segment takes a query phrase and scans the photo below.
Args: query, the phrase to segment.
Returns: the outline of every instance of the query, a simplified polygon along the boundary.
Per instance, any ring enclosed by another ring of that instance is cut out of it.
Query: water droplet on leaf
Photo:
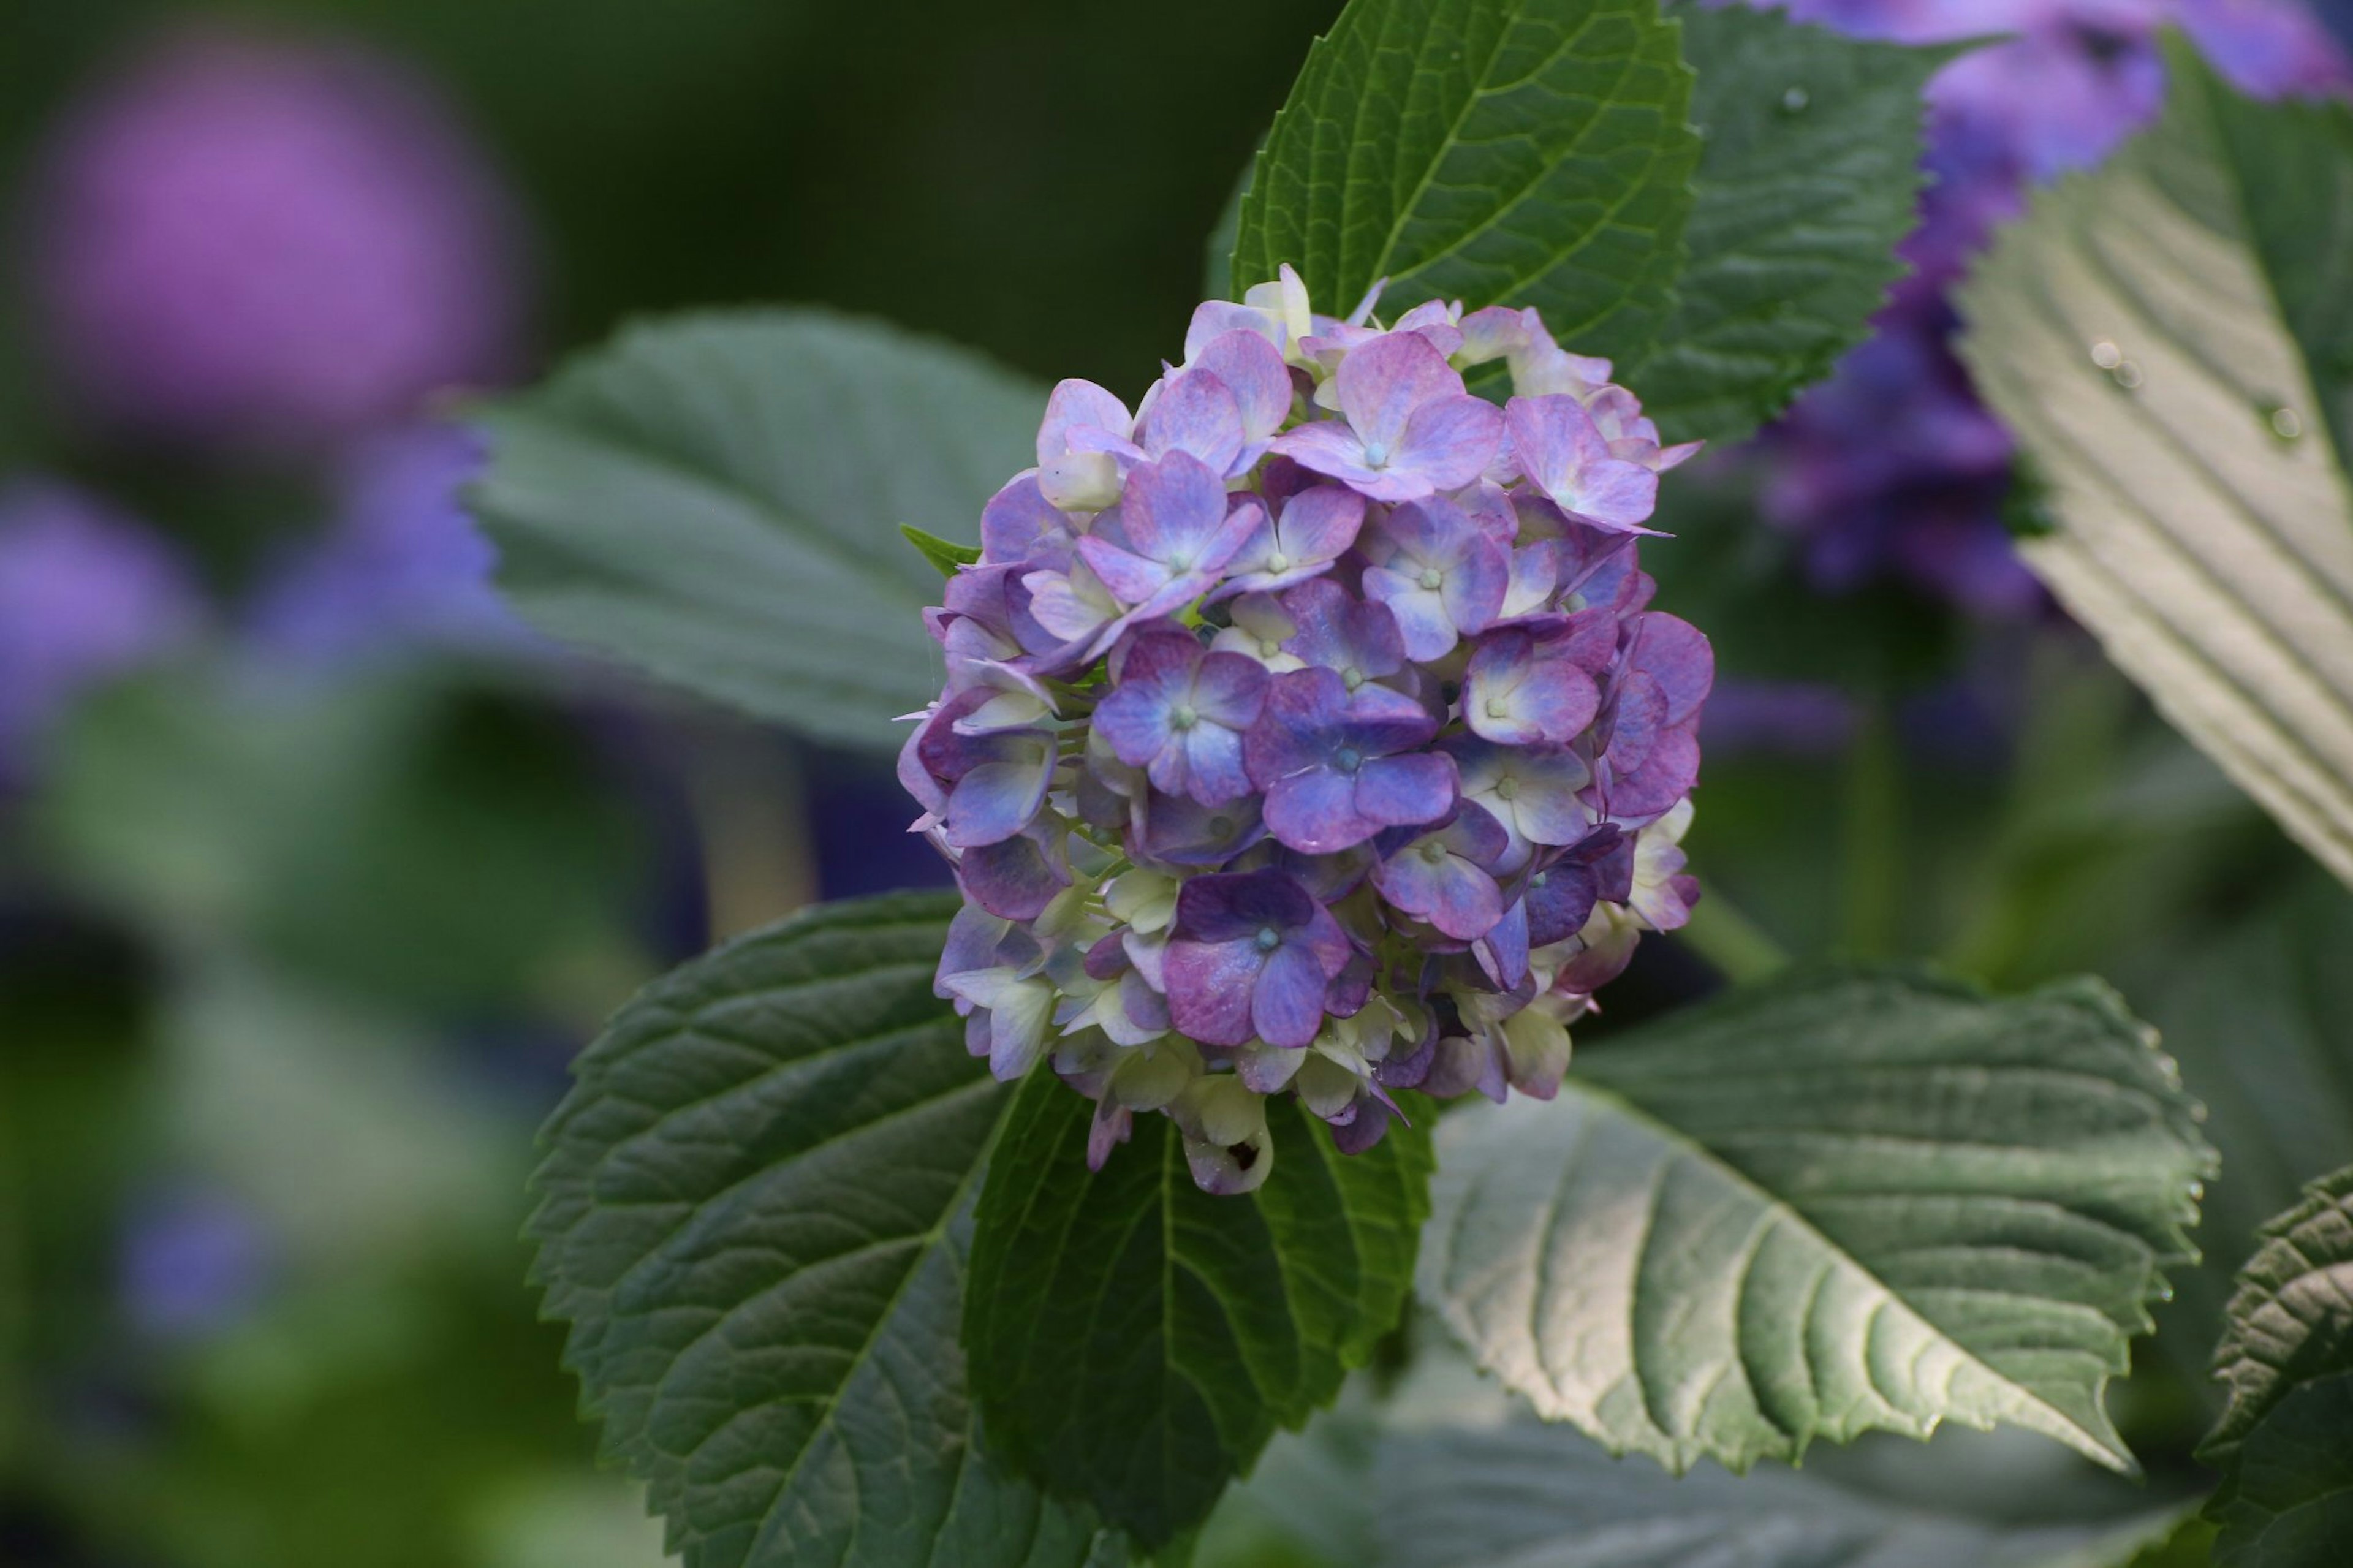
[[[2297,411],[2291,407],[2280,406],[2271,411],[2268,419],[2269,427],[2275,436],[2284,441],[2295,440],[2303,432],[2303,421]]]
[[[2120,361],[2110,373],[2116,386],[2127,391],[2137,390],[2144,384],[2145,378],[2141,368],[2134,362],[2127,359]]]
[[[2123,355],[2116,344],[2111,341],[2104,339],[2092,342],[2089,353],[2092,363],[2100,369],[2113,371],[2123,362]]]
[[[1810,96],[1807,89],[1801,86],[1791,86],[1783,93],[1780,103],[1784,112],[1795,114],[1803,110],[1810,105]]]

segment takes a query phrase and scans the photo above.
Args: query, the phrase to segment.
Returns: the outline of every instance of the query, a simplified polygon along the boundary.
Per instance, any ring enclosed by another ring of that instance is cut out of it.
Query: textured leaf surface
[[[1244,285],[1272,278],[1281,262],[1297,266],[1322,308],[1345,312],[1377,279],[1389,278],[1385,314],[1434,297],[1537,307],[1561,341],[1584,353],[1633,356],[1653,338],[1667,316],[1699,142],[1687,122],[1693,75],[1680,57],[1676,25],[1660,18],[1654,0],[1353,0],[1326,37],[1315,42],[1260,155],[1240,217],[1234,275]]]
[[[2225,1471],[2212,1515],[2223,1527],[2217,1561],[2256,1565],[2337,1563],[2353,1532],[2353,1166],[2312,1183],[2302,1201],[2269,1222],[2228,1306],[2214,1371],[2228,1391],[2228,1405],[2200,1455]]]
[[[905,524],[957,542],[976,540],[980,509],[998,486],[1029,462],[1045,394],[968,352],[876,323],[810,310],[692,315],[638,327],[570,363],[544,385],[489,412],[494,459],[471,504],[501,552],[501,584],[525,617],[543,631],[619,659],[695,692],[828,741],[883,748],[898,743],[892,720],[937,696],[938,659],[919,615],[939,594],[938,576],[898,533]]]
[[[2341,1373],[2301,1384],[2281,1400],[2246,1439],[2232,1465],[2232,1476],[2215,1500],[2211,1514],[2221,1526],[2212,1558],[2221,1568],[2340,1568],[2353,1537],[2353,1373]]]
[[[1110,1521],[1154,1546],[1201,1519],[1233,1476],[1250,1467],[1279,1426],[1296,1426],[1336,1394],[1345,1369],[1363,1363],[1398,1318],[1410,1284],[1417,1236],[1428,1210],[1428,1132],[1394,1126],[1383,1142],[1360,1156],[1339,1154],[1324,1128],[1289,1100],[1269,1107],[1274,1170],[1248,1197],[1210,1197],[1194,1185],[1174,1126],[1161,1115],[1137,1117],[1133,1140],[1092,1175],[1083,1159],[1092,1105],[1047,1074],[1037,1074],[1018,1095],[980,1206],[965,1332],[974,1384],[993,1446],[1057,1491],[1092,1500]]]
[[[566,1355],[607,1429],[607,1449],[646,1480],[687,1568],[849,1568],[933,1563],[978,1568],[1077,1568],[1096,1533],[1079,1515],[1000,1472],[976,1451],[956,1340],[973,1202],[1008,1095],[964,1051],[961,1024],[931,994],[930,979],[953,903],[936,896],[895,896],[829,906],[741,938],[657,983],[627,1006],[579,1062],[577,1085],[550,1125],[533,1231],[549,1312],[572,1322]]]
[[[1913,977],[1829,974],[1762,986],[1652,1026],[1584,1061],[1558,1100],[1469,1109],[1445,1121],[1419,1289],[1487,1366],[1549,1418],[1572,1421],[1616,1450],[1641,1450],[1678,1470],[1706,1456],[1736,1468],[1877,1427],[1923,1436],[1942,1422],[2033,1428],[2119,1469],[2132,1465],[2100,1402],[2161,1284],[2159,1266],[2193,1256],[2183,1227],[2196,1221],[2195,1184],[2212,1163],[2170,1064],[2105,988],[2080,982],[2004,1002]]]
[[[2200,1377],[2211,1363],[2239,1270],[2280,1211],[2296,1206],[2311,1173],[2353,1163],[2353,893],[2316,868],[2308,867],[2275,897],[2223,922],[2203,910],[2194,925],[2198,962],[2180,963],[2179,942],[2154,942],[2116,976],[2155,1024],[2210,1114],[2204,1128],[2221,1155],[2223,1177],[2208,1194],[2200,1235],[2207,1266],[2179,1278],[2179,1305],[2160,1317],[2159,1336],[2185,1377]]]
[[[2017,1525],[1834,1483],[1810,1471],[1763,1470],[1737,1479],[1711,1466],[1680,1479],[1622,1463],[1575,1431],[1522,1419],[1498,1426],[1441,1428],[1392,1436],[1381,1445],[1370,1490],[1383,1512],[1381,1568],[1480,1568],[1510,1563],[1557,1568],[2119,1568],[2174,1528],[2181,1510],[2162,1509],[2078,1524]]]
[[[1920,48],[1850,38],[1737,5],[1715,9],[1678,6],[1685,58],[1697,73],[1691,115],[1704,140],[1686,237],[1690,261],[1675,283],[1676,304],[1653,352],[1620,373],[1670,439],[1736,440],[1778,412],[1802,386],[1827,374],[1840,354],[1867,336],[1869,318],[1904,268],[1894,249],[1914,226],[1919,187],[1923,84],[1958,48]]]
[[[2164,121],[2094,174],[2069,179],[2037,198],[2027,219],[2007,230],[1963,293],[1964,352],[1980,387],[2051,483],[2061,528],[2021,545],[2028,563],[2165,712],[2341,878],[2353,882],[2353,506],[2342,466],[2347,385],[2353,363],[2353,115],[2339,106],[2258,106],[2238,98],[2184,47],[2169,50],[2173,92]]]

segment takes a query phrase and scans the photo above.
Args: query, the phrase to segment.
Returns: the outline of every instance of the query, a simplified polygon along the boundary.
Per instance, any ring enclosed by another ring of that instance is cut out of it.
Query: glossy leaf
[[[626,1007],[579,1062],[577,1086],[549,1125],[532,1232],[549,1314],[570,1321],[567,1356],[606,1431],[607,1450],[646,1480],[687,1568],[865,1568],[935,1562],[994,1568],[1078,1568],[1097,1535],[1083,1517],[1002,1473],[978,1451],[956,1342],[973,1203],[1009,1095],[964,1050],[962,1025],[931,994],[931,976],[953,903],[937,896],[892,896],[824,907],[736,940],[656,983]]]
[[[2337,105],[2260,106],[2240,98],[2178,39],[2168,49],[2173,92],[2163,121],[2094,174],[2069,179],[2038,196],[2026,219],[2005,232],[1960,297],[1969,329],[1960,346],[1981,388],[2049,484],[2060,528],[2020,545],[2026,561],[2161,709],[2340,878],[2353,882],[2353,498],[2343,466],[2348,383],[2353,376],[2353,312],[2344,283],[2353,255],[2353,113]]]
[[[494,459],[471,504],[501,552],[501,584],[526,619],[550,635],[633,665],[690,690],[824,740],[881,749],[903,737],[891,721],[937,696],[940,665],[920,615],[939,595],[934,570],[904,549],[898,529],[911,524],[952,542],[973,540],[987,497],[1030,459],[1044,393],[965,350],[881,324],[818,310],[759,310],[686,316],[637,327],[571,363],[544,385],[489,410]]]
[[[1417,1234],[1428,1210],[1429,1133],[1398,1126],[1373,1150],[1350,1157],[1335,1149],[1328,1130],[1288,1099],[1268,1107],[1274,1170],[1247,1196],[1209,1196],[1195,1187],[1174,1124],[1159,1114],[1137,1117],[1132,1139],[1092,1175],[1084,1163],[1092,1104],[1042,1072],[1023,1086],[981,1201],[965,1337],[991,1445],[1054,1491],[1092,1500],[1107,1519],[1152,1547],[1200,1521],[1233,1476],[1248,1468],[1279,1426],[1296,1426],[1335,1395],[1345,1370],[1362,1363],[1396,1321],[1410,1286]]]
[[[1778,412],[1802,386],[1827,374],[1841,353],[1867,336],[1869,320],[1904,268],[1894,251],[1916,220],[1924,83],[1958,47],[1921,48],[1852,38],[1740,5],[1708,8],[1678,6],[1684,56],[1697,74],[1691,114],[1704,141],[1685,238],[1690,260],[1675,282],[1676,304],[1653,350],[1620,373],[1670,439],[1737,440]]]
[[[1669,310],[1699,144],[1686,120],[1693,89],[1673,23],[1660,18],[1654,0],[1355,0],[1314,47],[1262,148],[1242,207],[1233,271],[1240,285],[1271,279],[1284,261],[1298,267],[1320,309],[1345,313],[1375,281],[1388,278],[1385,315],[1432,298],[1537,306],[1560,341],[1582,353],[1634,356],[1655,337]]]
[[[1472,1108],[1445,1120],[1419,1288],[1485,1365],[1551,1419],[1572,1421],[1616,1451],[1642,1451],[1678,1471],[1706,1457],[1736,1468],[1877,1428],[1923,1436],[1941,1424],[2024,1426],[2121,1470],[2133,1465],[2101,1406],[2105,1382],[2126,1366],[2126,1340],[2147,1330],[2163,1265],[2189,1258],[2197,1184],[2213,1163],[2171,1065],[2105,987],[2075,982],[2009,1001],[1904,975],[1830,973],[1762,985],[1651,1026],[1583,1061],[1556,1102]]]
[[[2228,1390],[2228,1403],[2200,1457],[2222,1469],[2225,1478],[2211,1514],[2222,1527],[2216,1561],[2267,1568],[2334,1563],[2353,1535],[2353,1165],[2311,1184],[2300,1203],[2270,1221],[2229,1305],[2214,1372]]]

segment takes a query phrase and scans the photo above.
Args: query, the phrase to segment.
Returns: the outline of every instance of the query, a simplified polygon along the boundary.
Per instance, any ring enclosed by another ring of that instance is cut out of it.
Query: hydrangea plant
[[[1630,960],[1640,932],[1682,927],[1697,888],[1681,870],[1712,654],[1699,631],[1658,609],[1636,553],[1660,477],[1697,447],[1665,444],[1607,362],[1564,350],[1534,310],[1430,301],[1380,325],[1375,290],[1345,320],[1316,314],[1296,270],[1194,311],[1182,360],[1144,393],[1134,414],[1103,387],[1071,379],[1054,389],[1037,436],[1037,460],[987,502],[977,560],[958,568],[929,620],[948,679],[900,754],[900,774],[965,893],[936,977],[996,1077],[1018,1079],[1042,1061],[1096,1105],[1089,1163],[1099,1168],[1141,1111],[1176,1121],[1195,1180],[1212,1193],[1255,1189],[1273,1165],[1263,1100],[1293,1093],[1353,1152],[1377,1142],[1399,1110],[1393,1091],[1555,1094],[1571,1050],[1567,1027]],[[1502,407],[1465,392],[1464,372],[1506,364],[1513,394]]]
[[[1736,7],[1661,16],[1649,0],[1354,0],[1308,58],[1239,198],[1181,354],[1133,404],[1086,380],[1039,388],[947,345],[814,310],[719,313],[640,327],[488,417],[494,458],[477,499],[516,605],[537,626],[829,742],[898,751],[898,773],[959,889],[828,904],[744,936],[650,985],[584,1056],[538,1179],[538,1275],[612,1452],[643,1478],[692,1568],[1187,1562],[1219,1497],[1394,1339],[1409,1297],[1536,1419],[1681,1473],[1704,1458],[1735,1471],[1870,1433],[2012,1425],[2126,1474],[2137,1466],[2104,1401],[2189,1241],[2215,1160],[2179,1073],[2111,989],[2082,979],[2006,998],[1924,974],[1835,966],[1784,976],[1769,942],[1725,941],[1683,862],[1714,655],[1640,569],[1662,478],[1700,443],[1752,431],[1862,336],[1916,208],[1922,85],[1953,52],[1856,41]],[[1301,1487],[1374,1521],[1348,1538],[1405,1563],[1502,1560],[1579,1536],[1388,1528],[1414,1495],[1534,1521],[1551,1468],[1425,1465],[1370,1393],[1370,1447],[1423,1484]],[[1824,1531],[1789,1533],[1761,1512],[1694,1535],[1656,1473],[1612,1495],[1613,1542],[1789,1542],[1792,1565],[1927,1541],[1951,1563],[1994,1561],[1937,1520],[1872,1523],[1804,1486]],[[1648,932],[1668,932],[1722,973],[1726,993],[1571,1056],[1568,1031]],[[2223,99],[2195,104],[2210,163],[2277,140],[2281,170],[2348,180],[2347,137]],[[2285,173],[2240,213],[2158,181],[2118,210],[2197,204],[2197,256],[2280,243]],[[2232,1528],[2326,1502],[2314,1477],[2249,1458]],[[2039,1537],[2083,1564],[2118,1563],[2176,1519]],[[2341,1409],[2340,1384],[2285,1395],[2273,1454],[2294,1452]],[[2329,330],[2311,289],[2343,256],[2292,256],[2296,332]],[[2052,269],[2078,287],[2151,258]],[[2108,396],[2045,365],[2031,386]]]

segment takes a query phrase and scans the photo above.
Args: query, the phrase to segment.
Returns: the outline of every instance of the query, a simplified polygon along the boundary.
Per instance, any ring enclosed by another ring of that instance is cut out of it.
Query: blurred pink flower
[[[47,346],[81,413],[123,434],[177,443],[279,450],[313,447],[412,413],[438,388],[497,378],[513,366],[521,306],[520,223],[505,193],[436,94],[402,67],[360,49],[205,29],[161,38],[64,114],[35,169],[27,227],[31,288]]]

